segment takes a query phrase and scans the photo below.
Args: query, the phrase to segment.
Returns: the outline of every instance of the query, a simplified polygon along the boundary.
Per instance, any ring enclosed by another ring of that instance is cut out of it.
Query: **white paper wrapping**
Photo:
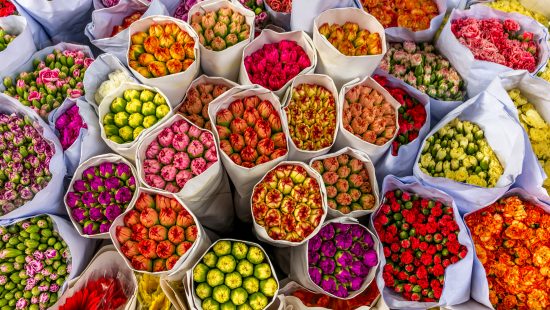
[[[63,180],[66,174],[66,169],[63,157],[63,151],[59,141],[55,134],[41,118],[32,110],[22,105],[15,99],[0,93],[0,113],[10,114],[14,113],[20,116],[28,116],[39,126],[38,130],[42,130],[41,134],[50,144],[54,150],[54,154],[50,161],[49,167],[52,177],[48,184],[29,201],[20,207],[0,217],[0,221],[32,216],[46,213],[60,215],[64,215],[65,211],[61,201],[63,194]]]
[[[409,29],[402,27],[391,27],[386,29],[385,31],[389,41],[396,42],[410,41],[421,42],[427,42],[432,41],[436,33],[440,27],[444,19],[448,4],[446,3],[455,0],[434,0],[438,8],[438,15],[431,19],[429,28],[424,30],[418,31],[413,31]]]
[[[8,34],[17,36],[4,50],[0,52],[0,59],[3,59],[0,63],[0,76],[9,76],[18,67],[27,61],[36,51],[36,47],[33,38],[29,22],[27,21],[25,17],[12,15],[0,19],[0,27],[5,30]]]
[[[242,60],[240,66],[239,78],[238,83],[244,85],[251,85],[252,83],[249,78],[247,71],[244,64],[244,60],[246,57],[259,50],[266,44],[276,43],[285,40],[295,41],[306,53],[311,63],[310,67],[304,69],[297,75],[312,73],[317,65],[317,55],[315,47],[310,37],[304,31],[298,31],[279,33],[269,29],[266,29],[261,32],[262,33],[244,48]],[[281,89],[273,91],[278,97],[282,97],[292,82],[293,78],[286,83]]]
[[[41,49],[46,47],[52,44],[50,37],[47,34],[40,24],[25,11],[16,1],[12,1],[16,8],[19,15],[25,18],[30,28],[34,43],[37,49]]]
[[[499,64],[487,61],[476,60],[470,50],[459,42],[451,30],[451,24],[452,20],[468,17],[480,19],[495,18],[502,20],[509,19],[513,19],[519,23],[523,31],[533,32],[535,40],[539,46],[540,50],[538,56],[537,68],[533,75],[545,67],[549,56],[548,35],[548,30],[540,25],[538,22],[524,15],[517,13],[508,13],[496,10],[483,5],[476,5],[468,10],[463,11],[457,9],[453,10],[436,43],[437,48],[450,62],[464,80],[466,84],[468,95],[472,97],[482,92],[497,75],[513,69]]]
[[[453,197],[459,209],[462,213],[474,210],[479,206],[490,204],[505,193],[515,181],[522,171],[522,167],[525,154],[525,144],[523,131],[520,125],[506,111],[502,103],[495,97],[484,91],[451,112],[436,125],[426,137],[431,136],[445,125],[457,117],[461,120],[465,120],[475,123],[484,131],[484,137],[504,168],[504,172],[493,188],[480,187],[440,177],[432,177],[421,171],[418,163],[421,155],[419,151],[413,167],[414,176],[421,180],[425,184],[444,191]],[[425,141],[423,141],[420,151],[424,148]]]
[[[385,303],[392,309],[396,308],[400,309],[404,308],[409,309],[426,309],[439,306],[440,307],[457,305],[465,302],[470,299],[470,286],[474,256],[474,248],[466,227],[460,215],[457,207],[452,197],[445,193],[436,189],[428,187],[422,185],[419,180],[413,177],[397,178],[393,176],[389,176],[384,179],[382,190],[382,195],[388,192],[398,189],[416,194],[423,198],[430,199],[436,199],[448,206],[452,206],[454,218],[459,227],[458,242],[466,247],[468,251],[466,256],[456,263],[452,264],[445,268],[444,283],[441,297],[438,302],[417,302],[405,300],[402,296],[385,287],[385,283],[382,276],[384,265],[387,263],[383,253],[383,244],[380,242],[380,267],[376,279],[377,284]],[[378,210],[371,218],[371,227],[373,227],[374,218],[379,214]],[[472,286],[472,293],[475,291]]]
[[[538,12],[546,16],[547,18],[550,17],[550,8],[545,0],[520,0],[520,3],[526,7],[527,8],[533,11]]]
[[[370,76],[379,64],[387,50],[386,42],[386,38],[383,26],[377,21],[375,17],[365,12],[364,10],[355,8],[341,8],[328,10],[318,15],[313,24],[313,41],[317,49],[319,56],[318,65],[315,72],[328,75],[332,77],[339,90],[343,85],[354,79]],[[352,56],[347,56],[338,51],[324,36],[319,33],[319,29],[324,23],[342,25],[347,22],[352,22],[358,24],[360,29],[367,29],[370,33],[379,33],[382,46],[382,52],[378,55]]]
[[[375,168],[371,160],[368,155],[361,151],[354,149],[350,147],[345,147],[336,152],[316,157],[310,160],[309,165],[312,166],[313,162],[324,159],[329,158],[335,157],[344,154],[346,154],[361,161],[368,172],[369,180],[372,190],[372,195],[374,195],[375,199],[374,207],[370,210],[358,210],[352,211],[348,214],[344,214],[341,212],[328,207],[328,218],[344,217],[359,218],[372,213],[378,208],[380,199],[379,196],[379,189],[377,180],[375,172]]]
[[[186,70],[179,73],[156,78],[146,78],[130,67],[130,70],[137,78],[143,84],[161,89],[171,103],[173,107],[182,100],[190,83],[196,78],[199,73],[200,67],[200,59],[199,40],[197,35],[190,25],[178,19],[166,16],[154,15],[134,22],[129,28],[129,32],[128,41],[134,33],[142,31],[147,31],[152,24],[160,24],[175,23],[181,30],[186,32],[192,37],[195,42],[194,48],[195,56],[195,60],[191,66]],[[126,54],[126,64],[129,62]]]
[[[103,99],[99,108],[99,117],[101,132],[101,136],[104,142],[115,152],[123,156],[133,162],[135,159],[137,147],[139,143],[149,131],[150,132],[172,116],[172,110],[170,102],[161,90],[143,85],[125,82],[117,89]],[[110,107],[111,103],[115,98],[123,96],[124,91],[129,89],[138,90],[144,90],[146,89],[158,93],[164,97],[169,108],[170,108],[170,112],[161,119],[154,125],[142,131],[135,140],[124,144],[119,144],[107,138],[103,124],[103,120],[106,114],[110,112]]]
[[[292,91],[301,84],[311,84],[321,86],[327,89],[333,96],[336,107],[338,106],[338,91],[332,80],[329,76],[318,74],[304,74],[296,77],[287,91],[282,101],[283,107],[288,107],[292,99]],[[340,118],[338,116],[339,110],[336,108],[336,124],[333,136],[333,143],[329,146],[319,150],[313,151],[299,149],[292,140],[292,139],[289,135],[289,159],[298,161],[307,162],[312,158],[318,156],[328,153],[334,144],[338,133]],[[283,109],[282,121],[286,123],[288,128],[289,121],[287,112]]]
[[[290,19],[290,29],[294,31],[301,30],[312,36],[313,30],[313,22],[316,17],[324,11],[335,8],[343,8],[352,7],[361,9],[362,7],[359,0],[335,0],[331,1],[317,0],[292,0],[292,7]]]
[[[340,127],[338,132],[338,136],[335,143],[335,149],[343,148],[348,146],[364,152],[369,156],[374,164],[378,162],[386,151],[390,148],[392,142],[395,138],[399,130],[398,117],[398,110],[401,104],[394,99],[386,90],[370,77],[366,77],[361,80],[356,79],[344,85],[340,92],[338,103],[338,116],[340,119],[339,123]],[[367,86],[374,89],[384,97],[386,101],[390,103],[395,110],[395,132],[392,138],[383,145],[377,145],[369,143],[356,136],[343,127],[344,125],[342,121],[346,93],[358,85]]]
[[[201,224],[217,231],[227,232],[232,229],[234,213],[231,199],[227,199],[227,193],[230,193],[229,185],[220,159],[220,150],[216,148],[218,160],[201,174],[190,179],[185,185],[180,192],[174,194],[185,203],[185,204],[199,219]],[[146,183],[143,163],[146,158],[145,154],[149,146],[165,128],[172,126],[176,121],[185,120],[192,126],[196,126],[182,116],[178,114],[171,117],[159,126],[154,129],[141,139],[136,151],[136,165],[138,168],[138,173],[139,181],[147,187],[168,194],[166,190],[156,188]],[[202,128],[200,132],[212,132]],[[220,201],[218,196],[226,197]]]
[[[249,38],[221,51],[215,51],[207,49],[201,44],[199,44],[201,56],[201,68],[204,73],[211,76],[223,77],[232,81],[237,81],[239,74],[240,63],[242,62],[243,51],[247,44],[253,40],[254,36],[254,25],[255,13],[248,9],[242,6],[238,6],[226,0],[209,0],[197,2],[189,11],[188,16],[189,25],[191,22],[192,15],[198,12],[202,14],[209,12],[216,11],[219,9],[228,7],[244,16],[245,22],[250,28],[250,33]]]

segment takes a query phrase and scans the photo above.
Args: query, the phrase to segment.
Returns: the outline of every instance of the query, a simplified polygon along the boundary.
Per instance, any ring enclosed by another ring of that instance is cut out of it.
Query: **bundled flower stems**
[[[11,34],[5,30],[0,27],[0,52],[1,52],[6,49],[9,44],[18,36]],[[1,17],[1,12],[0,15]]]
[[[229,87],[220,84],[202,83],[189,89],[187,93],[186,97],[179,110],[179,112],[195,125],[201,128],[212,130],[212,126],[209,118],[208,111],[209,103],[227,91]]]
[[[366,12],[372,14],[385,28],[394,27],[401,27],[409,29],[416,32],[418,31],[429,29],[431,20],[439,14],[439,10],[435,0],[402,1],[398,0],[391,0],[382,2],[374,0],[361,0],[361,4]]]
[[[191,17],[191,25],[199,36],[200,42],[205,48],[215,51],[221,51],[249,38],[250,34],[250,28],[246,23],[245,16],[235,11],[228,7],[224,7],[216,11],[209,12],[205,14],[197,12]]]

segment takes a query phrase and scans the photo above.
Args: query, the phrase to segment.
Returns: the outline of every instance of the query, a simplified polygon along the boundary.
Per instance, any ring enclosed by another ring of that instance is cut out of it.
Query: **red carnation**
[[[412,251],[408,250],[406,250],[406,251],[402,253],[401,258],[401,262],[405,264],[409,264],[412,263],[414,258],[412,254]]]
[[[435,264],[433,268],[433,273],[436,277],[444,275],[445,269],[444,271],[444,267],[440,264]]]
[[[432,255],[431,255],[427,253],[423,253],[420,259],[423,265],[427,266],[432,264],[433,259]]]

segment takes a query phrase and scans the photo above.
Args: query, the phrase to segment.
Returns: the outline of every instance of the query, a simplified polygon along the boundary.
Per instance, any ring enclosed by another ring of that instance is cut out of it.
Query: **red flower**
[[[425,266],[421,266],[417,269],[416,274],[416,276],[421,280],[426,280],[428,278],[428,274],[426,269]]]
[[[426,224],[426,229],[427,233],[431,234],[435,233],[438,229],[438,224],[434,222],[431,222]]]
[[[418,285],[423,289],[425,289],[429,288],[429,284],[428,280],[423,279],[418,281]],[[426,296],[425,294],[422,295]]]
[[[400,245],[396,243],[394,243],[390,245],[391,251],[395,253],[399,253],[400,251]]]
[[[434,247],[436,246],[431,244],[428,246],[428,250],[427,248],[426,253],[430,254],[431,255],[435,254],[437,251],[436,247]]]
[[[419,249],[422,251],[426,251],[428,248],[428,243],[425,242],[421,242],[419,245]]]
[[[383,279],[385,283],[385,285],[389,287],[393,287],[395,282],[394,278],[393,277],[390,273],[384,272],[383,275]]]
[[[458,254],[460,247],[460,245],[456,240],[452,241],[449,240],[446,245],[446,246],[450,253],[454,254]]]
[[[397,278],[402,281],[407,279],[408,277],[408,275],[403,271],[402,271],[397,274]]]
[[[443,213],[443,212],[440,206],[437,206],[431,209],[431,215],[437,217],[441,216]]]
[[[402,253],[401,258],[401,262],[404,264],[408,264],[412,263],[414,258],[411,250],[406,250],[406,251]]]
[[[427,266],[432,264],[433,258],[433,256],[427,253],[423,253],[420,259],[423,265]]]
[[[434,276],[438,277],[444,275],[445,270],[443,266],[440,264],[435,264],[433,268],[433,272]]]

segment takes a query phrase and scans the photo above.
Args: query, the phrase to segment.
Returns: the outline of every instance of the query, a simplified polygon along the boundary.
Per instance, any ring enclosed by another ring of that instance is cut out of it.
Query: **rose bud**
[[[131,45],[129,49],[129,53],[128,53],[130,60],[132,60],[136,61],[139,59],[140,55],[144,53],[145,51],[144,47],[141,45]]]
[[[157,77],[159,77],[167,75],[168,72],[166,66],[163,62],[157,61],[155,61],[147,66],[147,68],[152,75],[152,76]]]
[[[157,210],[156,212],[153,208],[146,208],[141,212],[140,217],[140,222],[146,227],[151,227],[159,223]]]
[[[235,164],[240,165],[242,164],[242,160],[239,154],[238,153],[234,153],[229,156],[230,158]]]
[[[282,221],[282,214],[277,210],[278,209],[270,208],[267,212],[265,216],[264,221],[267,227],[276,227],[281,225]]]
[[[137,270],[152,271],[152,261],[144,256],[142,255],[137,255],[132,258],[131,263],[132,267]]]
[[[163,62],[164,63],[171,59],[171,57],[170,52],[168,48],[158,47],[153,54],[157,61]]]
[[[164,25],[164,34],[170,35],[175,37],[176,36],[181,32],[181,30],[177,24],[173,23],[169,23]]]
[[[149,70],[148,68],[144,67],[140,67],[138,68],[134,68],[136,71],[144,77],[147,78],[152,78],[153,76]]]
[[[143,239],[145,240],[141,240],[138,244],[138,247],[140,254],[147,258],[152,259],[157,258],[158,256],[156,252],[157,242],[153,241],[155,240]]]
[[[140,241],[146,239],[148,236],[148,232],[147,228],[140,223],[139,223],[131,226],[132,231],[132,235],[131,239],[133,240]]]
[[[287,145],[286,136],[284,132],[277,132],[279,133],[275,133],[271,138],[272,142],[273,141],[275,148],[282,148],[286,149],[287,147]]]
[[[163,241],[159,242],[156,248],[156,255],[161,258],[166,259],[173,255],[174,254],[176,249],[175,245],[173,244],[169,241]]]
[[[185,230],[185,237],[187,241],[194,242],[196,239],[198,234],[198,230],[197,226],[193,224],[193,225],[188,226]]]
[[[253,203],[252,207],[252,211],[254,216],[257,221],[260,221],[264,219],[269,208],[265,203],[261,202],[257,203]]]
[[[162,241],[167,239],[167,228],[161,225],[155,225],[149,229],[148,235],[149,239],[151,239],[157,241]]]
[[[229,138],[229,140],[231,144],[232,149],[236,152],[239,152],[244,148],[245,144],[244,137],[238,134],[231,134]]]
[[[176,249],[176,251],[177,255],[182,256],[192,247],[193,243],[192,243],[188,241],[184,241],[178,245]]]
[[[258,152],[253,148],[250,146],[246,146],[241,150],[241,154],[240,154],[243,161],[251,162],[255,162],[258,156]]]
[[[180,257],[176,255],[173,255],[166,259],[166,267],[168,270],[172,270],[176,264]]]
[[[233,119],[233,115],[237,114],[232,111],[233,102],[229,107],[229,109],[222,109],[217,113],[216,117],[216,121],[217,125],[223,126],[228,128]]]
[[[301,240],[302,240],[308,237],[314,230],[315,229],[313,225],[312,227],[312,224],[305,222],[301,222],[297,225],[296,232],[301,238]]]
[[[170,59],[172,60],[167,61],[166,66],[171,75],[172,74],[173,74],[181,72],[183,69],[183,65],[180,61],[175,59]]]
[[[179,60],[181,61],[185,59],[185,51],[184,46],[183,44],[179,42],[176,42],[170,46],[169,51],[171,57],[175,60]]]
[[[135,32],[131,37],[131,41],[133,45],[143,45],[143,44],[145,40],[148,36],[148,34],[144,32]]]
[[[124,220],[123,218],[124,225],[131,227],[136,224],[140,223],[140,214],[138,211],[134,210],[129,210],[124,216]]]
[[[187,211],[183,210],[184,211],[179,212],[177,216],[176,223],[176,225],[186,228],[191,225],[194,224],[194,221],[192,217]]]
[[[167,271],[166,270],[166,261],[167,260],[158,258],[153,260],[153,272]]]
[[[243,118],[248,125],[249,126],[254,126],[258,119],[259,120],[260,119],[260,115],[258,111],[254,108],[250,107],[248,109],[247,107],[243,115]]]
[[[151,55],[153,54],[145,53],[144,53],[139,56],[138,61],[139,65],[143,67],[146,67],[153,62],[156,61],[155,56]]]
[[[286,236],[286,233],[281,228],[277,227],[271,227],[268,231],[268,236],[274,240],[284,240]]]
[[[280,149],[276,149],[270,156],[270,159],[273,160],[274,160],[287,154],[287,151],[288,150],[279,148]]]
[[[146,38],[143,44],[143,47],[147,53],[152,54],[154,54],[159,47],[160,49],[160,42],[158,38],[153,36],[150,36]]]
[[[264,100],[260,102],[257,108],[258,111],[262,118],[267,119],[268,119],[271,114],[275,112],[270,102],[266,100]]]
[[[235,100],[229,105],[228,109],[232,114],[235,117],[243,117],[245,109],[245,106],[242,100]],[[249,98],[245,98],[245,102],[247,99]]]
[[[116,227],[116,237],[120,244],[121,243],[125,243],[126,241],[130,240],[132,234],[132,230],[128,227],[123,226],[120,226]]]
[[[271,136],[271,130],[272,130],[270,125],[267,121],[263,120],[258,120],[260,121],[256,122],[254,129],[258,135],[259,138],[261,139],[270,138]]]
[[[179,226],[172,226],[168,231],[168,240],[173,243],[177,245],[184,241],[185,236],[185,232],[183,228]]]

